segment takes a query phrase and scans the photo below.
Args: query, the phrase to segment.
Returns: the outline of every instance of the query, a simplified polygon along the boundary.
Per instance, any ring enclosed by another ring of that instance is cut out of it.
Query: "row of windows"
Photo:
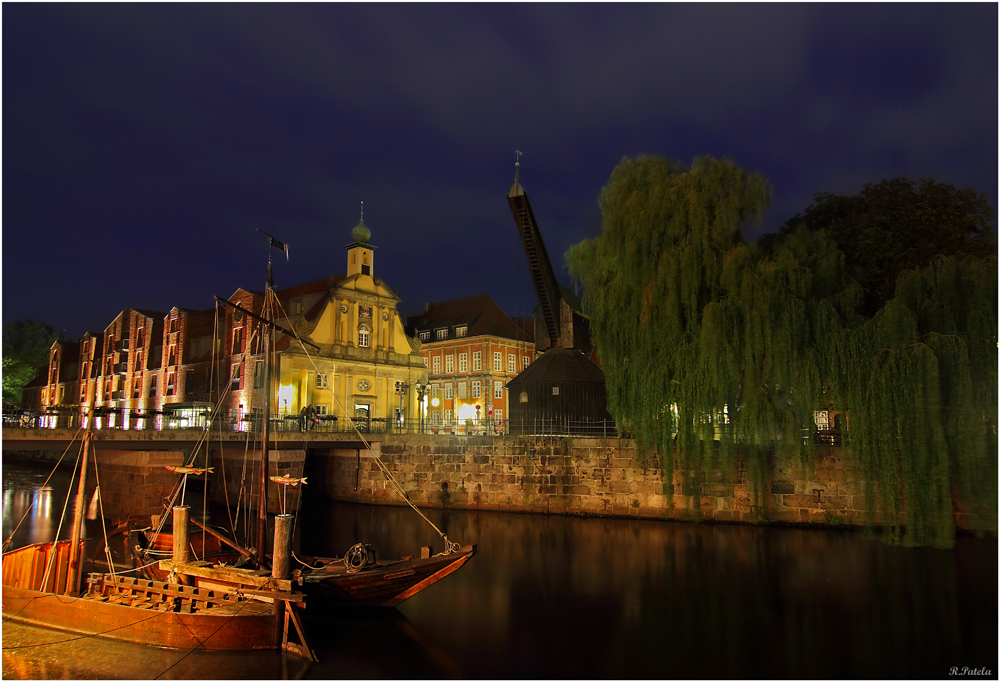
[[[445,340],[449,338],[449,328],[443,328],[434,330],[434,335],[436,340]],[[454,338],[462,338],[467,336],[468,330],[467,325],[464,325],[455,327]],[[419,331],[418,336],[421,341],[429,341],[431,336],[431,330],[426,330],[424,331]]]
[[[443,409],[443,416],[444,420],[442,423],[442,410],[431,410],[431,423],[438,425],[442,424],[447,425],[452,425],[457,423],[453,409]],[[503,419],[503,409],[494,409],[492,419],[496,422],[501,422]],[[484,414],[482,418],[488,417]]]
[[[482,351],[473,351],[472,356],[472,372],[482,371]],[[507,373],[512,374],[517,374],[517,354],[507,354]],[[503,353],[498,351],[493,353],[493,370],[497,372],[503,372]],[[455,373],[455,354],[444,355],[445,363],[445,373]],[[467,353],[458,353],[458,373],[464,373],[468,371]],[[434,355],[431,360],[432,374],[441,374],[441,355]],[[525,355],[522,359],[522,370],[530,364],[530,356]],[[427,366],[427,360],[425,356],[425,366]]]
[[[457,382],[457,397],[460,399],[467,399],[467,389],[471,388],[471,398],[476,399],[480,398],[482,385],[480,381],[476,380],[471,382]],[[455,396],[456,385],[451,383],[446,383],[442,385],[433,384],[431,388],[431,398],[437,398],[441,397],[441,388],[443,385],[443,396],[445,400],[452,400]],[[494,382],[494,398],[502,399],[504,396],[504,383],[501,379]]]

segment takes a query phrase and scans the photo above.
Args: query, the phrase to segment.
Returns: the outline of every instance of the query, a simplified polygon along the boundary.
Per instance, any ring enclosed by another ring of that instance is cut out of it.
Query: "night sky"
[[[570,245],[600,232],[598,194],[621,157],[650,153],[690,162],[697,155],[727,156],[772,180],[775,196],[762,226],[746,233],[752,240],[806,208],[817,191],[848,194],[888,177],[930,178],[986,194],[996,209],[998,180],[998,4],[349,4],[3,4],[3,320],[42,319],[72,339],[104,329],[124,307],[166,312],[173,306],[205,310],[240,287],[263,290],[268,252],[262,228],[290,245],[291,261],[275,251],[275,281],[280,288],[346,272],[346,251],[362,202],[376,251],[373,271],[401,296],[403,313],[422,311],[425,302],[488,293],[511,315],[530,313],[536,299],[505,195],[513,182],[515,148],[524,151],[520,171],[556,271],[569,284],[561,256]]]

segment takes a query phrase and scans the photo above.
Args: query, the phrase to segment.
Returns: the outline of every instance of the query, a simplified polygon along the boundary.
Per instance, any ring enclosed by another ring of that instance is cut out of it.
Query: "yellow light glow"
[[[291,385],[281,385],[278,392],[279,404],[280,405],[287,408],[289,403],[292,403],[294,399],[294,387]]]
[[[477,415],[477,412],[474,405],[470,404],[466,404],[460,406],[458,410],[458,419],[463,421],[467,419],[475,419]]]
[[[431,401],[431,405],[434,407],[438,407],[440,403],[439,399],[435,397]]]

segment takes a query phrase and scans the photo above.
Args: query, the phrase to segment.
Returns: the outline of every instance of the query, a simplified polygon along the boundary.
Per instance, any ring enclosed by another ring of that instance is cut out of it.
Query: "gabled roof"
[[[420,331],[432,331],[436,329],[467,326],[467,337],[489,335],[519,340],[533,341],[533,333],[519,326],[486,294],[475,296],[428,304],[427,309],[422,315],[410,317],[407,321],[407,333],[414,334]]]
[[[560,383],[592,383],[604,385],[604,372],[578,350],[555,347],[547,350],[523,371],[508,383],[508,387],[515,386],[525,383],[555,384]]]

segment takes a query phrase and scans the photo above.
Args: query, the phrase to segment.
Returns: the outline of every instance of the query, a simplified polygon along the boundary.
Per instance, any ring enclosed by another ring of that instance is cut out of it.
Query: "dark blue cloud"
[[[280,286],[342,272],[346,244],[363,198],[377,253],[376,270],[413,310],[432,300],[489,292],[513,315],[530,311],[534,298],[505,198],[513,176],[514,148],[523,149],[522,174],[557,271],[566,247],[600,231],[599,191],[622,156],[653,153],[684,160],[703,154],[726,156],[771,178],[776,193],[761,230],[772,230],[807,206],[816,191],[851,193],[889,176],[930,177],[997,197],[997,5],[819,4],[5,4],[3,8],[3,172],[4,320],[40,317],[74,335],[102,327],[122,308],[208,307],[240,286],[261,287],[266,249],[255,229],[270,229],[292,245],[292,260],[275,269]]]

